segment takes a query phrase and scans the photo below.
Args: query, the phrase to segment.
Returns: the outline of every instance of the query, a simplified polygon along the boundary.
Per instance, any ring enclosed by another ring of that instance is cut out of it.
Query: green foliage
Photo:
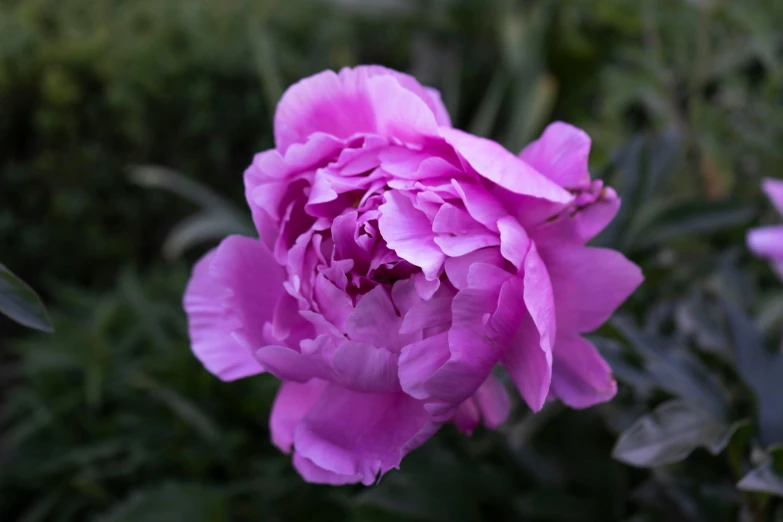
[[[768,267],[744,252],[746,228],[777,218],[758,188],[761,177],[777,175],[783,162],[783,5],[773,0],[581,0],[464,0],[383,2],[239,0],[0,0],[0,251],[5,261],[51,301],[55,335],[13,335],[1,331],[0,520],[43,521],[305,520],[394,521],[775,521],[783,519],[781,451],[783,440],[783,359],[778,348],[783,330],[783,287]],[[496,432],[479,431],[468,440],[448,427],[374,487],[325,488],[304,484],[268,439],[267,419],[277,384],[269,375],[225,384],[206,373],[189,351],[181,300],[188,269],[175,258],[229,233],[252,233],[243,203],[241,174],[254,153],[270,146],[273,106],[286,85],[316,71],[360,63],[380,63],[404,70],[440,89],[456,125],[518,149],[553,118],[583,126],[593,138],[592,171],[616,189],[624,201],[618,217],[594,243],[620,249],[643,267],[647,281],[617,316],[591,337],[613,368],[621,389],[615,401],[586,411],[571,411],[554,404],[535,416],[516,403],[510,420]]]

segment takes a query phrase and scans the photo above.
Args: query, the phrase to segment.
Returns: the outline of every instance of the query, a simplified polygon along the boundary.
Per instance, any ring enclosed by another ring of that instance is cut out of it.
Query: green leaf
[[[783,442],[783,383],[783,354],[767,349],[761,338],[760,334],[750,318],[740,311],[738,307],[728,300],[722,299],[723,307],[726,313],[738,372],[750,388],[754,390],[758,405],[758,420],[761,439],[768,444]]]
[[[656,214],[648,217],[649,221],[645,224],[636,226],[634,236],[641,239],[634,242],[634,248],[648,248],[673,239],[690,236],[694,236],[717,232],[726,229],[743,225],[750,221],[754,215],[754,209],[749,206],[739,204],[733,201],[714,201],[673,199],[657,209]]]
[[[697,358],[681,346],[672,347],[663,339],[640,331],[624,316],[618,315],[611,319],[611,324],[626,338],[644,359],[647,372],[655,379],[658,387],[691,403],[700,405],[708,410],[714,418],[725,418],[729,409],[726,394],[714,374]]]
[[[54,330],[45,307],[36,293],[26,284],[1,263],[0,265],[0,312],[15,321],[27,327],[50,333]]]
[[[216,522],[228,519],[227,502],[223,495],[215,488],[199,485],[169,483],[132,494],[124,501],[119,504],[103,516],[96,518],[97,522]]]
[[[767,463],[748,472],[740,481],[737,485],[739,489],[744,491],[766,493],[778,496],[783,497],[783,475],[775,471],[772,463]]]
[[[613,450],[613,457],[627,464],[639,467],[655,467],[674,463],[683,460],[696,448],[703,447],[715,455],[719,453],[725,448],[735,431],[743,425],[746,421],[739,422],[729,425],[714,418],[703,408],[691,404],[679,399],[674,399],[661,405],[651,413],[639,419],[621,434]]]

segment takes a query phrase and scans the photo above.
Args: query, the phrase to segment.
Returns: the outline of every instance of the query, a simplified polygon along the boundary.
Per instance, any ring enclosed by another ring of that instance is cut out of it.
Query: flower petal
[[[363,484],[372,484],[378,475],[398,467],[403,455],[403,447],[429,424],[430,418],[420,402],[402,393],[361,393],[347,390],[331,383],[297,427],[294,439],[296,452],[309,459],[320,468],[343,475],[361,475]]]
[[[506,420],[510,412],[510,400],[507,392],[504,386],[494,375],[490,375],[477,391],[473,398],[481,414],[483,424],[490,429],[495,429]]]
[[[583,337],[572,333],[559,335],[554,352],[552,387],[553,393],[567,405],[573,408],[586,408],[613,398],[617,390],[617,385],[612,375],[611,369],[591,343]]]
[[[456,129],[440,128],[441,135],[477,173],[486,179],[515,194],[539,198],[558,203],[566,203],[573,199],[571,194],[495,142],[487,139],[477,137]]]
[[[438,403],[445,406],[456,406],[473,395],[480,385],[486,380],[492,369],[499,361],[506,347],[503,343],[497,342],[489,336],[485,325],[490,314],[498,309],[498,298],[503,285],[512,275],[492,265],[477,263],[471,267],[468,277],[468,286],[457,293],[452,302],[452,326],[448,333],[450,355],[449,360],[440,367],[425,384],[428,395]]]
[[[591,143],[589,136],[582,130],[563,122],[555,122],[548,125],[539,139],[529,144],[520,154],[520,158],[529,164],[539,172],[561,186],[569,188],[580,187],[590,183],[590,176],[588,170],[588,159]]]
[[[262,242],[256,239],[239,236],[229,236],[220,244],[212,261],[209,270],[213,279],[228,290],[223,299],[223,305],[227,315],[237,323],[233,335],[244,346],[251,351],[267,344],[269,340],[264,337],[264,324],[272,320],[278,302],[285,292],[283,285],[285,273]]]
[[[759,228],[749,231],[747,238],[749,248],[758,256],[783,261],[783,226],[771,226]]]
[[[574,246],[562,246],[542,249],[541,253],[549,273],[555,298],[558,326],[561,331],[582,333],[591,331],[603,324],[643,281],[643,277],[639,267],[628,260],[620,253],[609,249]]]
[[[415,208],[410,199],[399,191],[391,190],[384,194],[384,203],[379,208],[381,215],[378,221],[381,234],[386,241],[388,248],[396,252],[399,257],[422,269],[428,279],[436,279],[445,258],[443,253],[435,243],[431,223],[422,212]]]
[[[325,388],[327,382],[315,379],[305,383],[289,382],[282,383],[272,406],[269,425],[273,444],[285,453],[289,453],[292,448],[296,426],[315,403]]]
[[[450,357],[448,332],[443,332],[403,347],[400,355],[398,372],[401,386],[404,392],[417,399],[425,399],[430,395],[426,388],[428,380],[434,375],[437,370],[443,366]]]
[[[433,99],[413,78],[378,66],[361,66],[352,69],[344,68],[338,74],[331,71],[325,71],[297,82],[284,93],[277,107],[274,120],[275,140],[278,149],[284,152],[293,144],[305,142],[312,133],[321,132],[343,139],[359,134],[377,134],[400,137],[423,130],[436,135],[438,122],[432,108],[438,112],[438,116],[442,119],[442,112]]]
[[[540,411],[548,394],[551,381],[552,353],[552,346],[555,336],[554,299],[546,268],[533,245],[525,260],[523,273],[504,283],[499,296],[497,310],[492,316],[490,324],[497,335],[498,342],[508,346],[503,356],[502,361],[523,397],[533,411]]]
[[[189,331],[192,349],[195,355],[209,371],[225,381],[230,381],[263,372],[263,368],[247,349],[231,336],[237,324],[226,317],[221,300],[226,290],[223,286],[214,280],[209,273],[209,267],[215,256],[216,249],[205,255],[194,267],[193,274],[185,292],[184,305],[188,315]]]
[[[309,459],[295,451],[293,458],[293,464],[298,473],[308,482],[318,484],[327,484],[336,486],[360,482],[362,478],[361,474],[345,475],[338,474],[324,469],[317,466]]]
[[[498,248],[479,249],[463,256],[447,258],[445,264],[445,270],[448,278],[454,287],[460,290],[468,286],[468,274],[471,266],[476,263],[489,264],[498,267],[503,267],[503,258]]]
[[[781,214],[783,214],[783,180],[777,180],[769,178],[764,180],[762,186],[764,191],[766,192],[770,199]]]
[[[400,390],[399,380],[397,376],[398,362],[399,355],[384,348],[377,347],[371,344],[352,341],[344,341],[338,348],[334,355],[332,362],[338,382],[347,389],[359,392],[370,393],[395,392]]]
[[[399,330],[403,320],[397,314],[387,290],[382,286],[377,286],[364,295],[356,305],[353,313],[347,320],[345,330],[351,340],[368,343],[377,347],[383,347],[397,353],[405,345],[419,338],[414,334],[401,335]]]

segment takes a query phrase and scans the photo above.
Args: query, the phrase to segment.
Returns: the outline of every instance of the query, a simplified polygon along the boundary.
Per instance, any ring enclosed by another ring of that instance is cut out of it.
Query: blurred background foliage
[[[769,268],[745,252],[745,229],[777,219],[758,188],[761,177],[780,177],[783,160],[783,3],[772,0],[418,0],[0,0],[0,261],[41,292],[50,309],[55,335],[29,334],[0,318],[0,520],[144,522],[245,520],[452,521],[783,521],[783,356],[777,349],[783,328],[783,291]],[[585,128],[593,137],[592,170],[616,188],[625,201],[618,219],[595,242],[622,250],[645,268],[646,284],[593,339],[614,367],[621,389],[616,401],[582,412],[551,405],[534,417],[519,403],[503,429],[464,438],[448,427],[373,488],[330,488],[305,485],[268,441],[267,418],[277,383],[268,375],[225,385],[204,371],[189,352],[180,300],[191,262],[222,235],[249,230],[242,199],[242,173],[254,152],[270,147],[273,109],[285,86],[317,70],[376,62],[406,71],[440,90],[457,126],[498,140],[516,152],[551,120],[559,118]]]

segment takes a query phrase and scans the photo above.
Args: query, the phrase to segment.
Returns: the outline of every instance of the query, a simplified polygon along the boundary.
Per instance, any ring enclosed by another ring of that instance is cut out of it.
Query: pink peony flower
[[[750,231],[747,238],[749,247],[757,256],[764,258],[769,259],[779,275],[783,278],[783,226],[770,226],[755,229]],[[766,179],[763,184],[763,188],[779,212],[783,215],[783,180]]]
[[[554,123],[517,157],[496,143],[454,129],[436,91],[421,86],[412,77],[380,67],[368,66],[319,73],[290,87],[278,105],[274,123],[276,149],[259,153],[245,173],[246,197],[261,239],[230,236],[196,265],[184,299],[193,351],[210,372],[227,381],[268,371],[283,381],[270,417],[272,442],[284,452],[293,452],[293,465],[307,481],[334,484],[360,482],[370,485],[449,421],[467,433],[482,423],[492,429],[505,420],[510,398],[492,370],[502,365],[531,409],[538,412],[549,398],[579,409],[613,398],[617,388],[609,367],[582,334],[598,328],[643,280],[639,269],[616,251],[584,246],[614,217],[620,203],[614,191],[591,179],[586,165],[591,141],[583,131],[564,123]]]

